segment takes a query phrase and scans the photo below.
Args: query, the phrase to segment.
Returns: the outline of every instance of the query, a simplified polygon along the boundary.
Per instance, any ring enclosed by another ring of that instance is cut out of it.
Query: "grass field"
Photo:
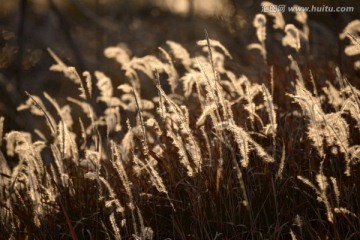
[[[341,13],[335,16],[325,12],[321,17],[303,12],[291,13],[261,13],[261,5],[248,0],[249,5],[229,5],[238,8],[236,12],[226,11],[219,13],[200,11],[196,4],[182,14],[160,1],[153,5],[140,1],[126,6],[129,12],[118,16],[115,8],[98,1],[69,1],[69,5],[58,5],[53,1],[30,1],[25,16],[28,20],[23,28],[13,15],[19,10],[8,0],[1,15],[0,96],[0,229],[2,239],[304,239],[360,239],[360,167],[360,37],[360,21],[351,14]],[[334,28],[323,22],[323,18],[338,22]]]

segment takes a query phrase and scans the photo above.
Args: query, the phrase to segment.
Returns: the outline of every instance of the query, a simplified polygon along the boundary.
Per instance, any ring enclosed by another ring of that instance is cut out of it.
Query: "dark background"
[[[226,46],[234,57],[234,61],[229,63],[229,68],[239,74],[244,74],[254,81],[264,81],[258,73],[263,67],[259,61],[259,57],[249,53],[245,46],[256,40],[252,20],[255,14],[261,11],[260,2],[248,0],[242,1],[193,0],[173,1],[159,0],[155,1],[145,0],[128,1],[112,0],[66,0],[62,1],[48,0],[2,0],[0,12],[0,115],[6,118],[5,129],[30,130],[43,127],[25,112],[17,113],[16,108],[26,100],[25,91],[42,97],[44,91],[50,94],[62,105],[66,103],[66,97],[78,95],[77,86],[58,73],[53,73],[48,70],[53,62],[46,49],[51,48],[66,64],[77,67],[78,72],[100,70],[111,76],[115,87],[126,80],[117,64],[103,56],[104,47],[125,43],[134,56],[143,56],[148,54],[159,55],[158,46],[165,46],[166,39],[182,43],[194,56],[197,50],[195,42],[204,38],[204,28],[208,31],[211,38],[218,40]],[[334,78],[334,70],[337,65],[348,75],[351,82],[357,84],[358,74],[352,68],[352,60],[343,55],[344,43],[339,40],[338,35],[346,25],[360,14],[359,1],[351,0],[335,0],[331,1],[321,0],[306,0],[298,1],[290,0],[272,2],[276,4],[311,6],[355,6],[355,13],[309,13],[308,23],[311,30],[310,42],[312,47],[310,52],[303,61],[298,59],[307,69],[311,69],[320,86],[326,81]],[[268,64],[277,67],[278,81],[286,81],[285,74],[280,71],[287,65],[287,55],[276,42],[269,38],[267,44],[268,54]],[[294,23],[294,14],[285,12],[284,16],[287,23]]]

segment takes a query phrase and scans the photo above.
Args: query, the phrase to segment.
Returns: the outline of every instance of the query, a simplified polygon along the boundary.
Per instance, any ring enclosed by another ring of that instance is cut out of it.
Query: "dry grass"
[[[239,71],[227,69],[227,63],[233,61],[231,52],[218,41],[211,39],[205,30],[205,38],[197,42],[200,54],[194,55],[174,41],[167,41],[167,47],[159,48],[159,57],[152,55],[140,57],[131,55],[124,46],[111,46],[104,50],[105,56],[116,61],[127,78],[127,83],[116,83],[101,71],[79,73],[74,67],[68,66],[52,51],[48,50],[55,63],[50,70],[62,73],[79,88],[79,96],[68,96],[66,105],[62,105],[44,91],[44,96],[27,95],[29,99],[18,107],[18,111],[28,111],[37,116],[48,126],[48,132],[2,131],[7,119],[0,117],[0,219],[0,231],[6,239],[178,239],[360,239],[359,181],[360,143],[360,92],[337,68],[334,74],[336,81],[316,89],[316,79],[303,72],[296,59],[301,59],[302,49],[309,47],[306,16],[297,16],[301,29],[292,24],[287,24],[281,15],[277,14],[274,19],[259,13],[253,23],[256,42],[248,45],[249,54],[259,54],[263,60],[266,78],[260,83],[253,82]],[[294,55],[289,57],[287,72],[292,77],[289,89],[285,89],[271,66],[267,66],[269,26],[282,35],[277,44]],[[344,52],[351,57],[359,53],[358,21],[349,24],[339,38],[350,41]],[[155,89],[152,96],[142,96],[143,90],[149,86]],[[293,104],[274,101],[274,90],[280,97]],[[72,116],[75,109],[82,111],[77,119]],[[19,162],[14,166],[8,166],[9,158]],[[272,26],[265,23],[275,21]]]

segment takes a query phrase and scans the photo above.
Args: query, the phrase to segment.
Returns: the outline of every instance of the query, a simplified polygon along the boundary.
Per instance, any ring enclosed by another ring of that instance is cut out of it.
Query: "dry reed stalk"
[[[4,127],[4,117],[0,117],[0,148],[2,145],[3,135],[4,131],[3,133]]]
[[[301,107],[310,121],[308,128],[308,136],[312,141],[314,146],[319,152],[320,156],[324,156],[325,153],[324,150],[326,147],[330,147],[334,149],[338,148],[340,152],[345,155],[345,168],[344,173],[349,176],[351,173],[351,164],[350,160],[348,156],[349,142],[348,143],[349,135],[349,128],[347,122],[341,116],[342,113],[340,112],[325,114],[322,109],[319,99],[315,97],[313,97],[311,93],[305,89],[302,83],[298,81],[295,87],[297,95],[291,95],[295,100]],[[337,154],[336,152],[333,153]]]
[[[94,111],[92,106],[88,103],[81,101],[78,100],[74,98],[70,97],[69,97],[66,99],[70,102],[74,103],[80,107],[88,118],[94,122],[94,116],[96,116],[95,112]]]
[[[61,72],[68,78],[75,83],[79,85],[80,97],[86,100],[90,98],[91,93],[90,95],[89,89],[85,88],[85,85],[89,85],[89,84],[83,81],[74,67],[67,66],[64,62],[62,62],[60,58],[49,48],[47,49],[52,58],[55,60],[56,64],[52,65],[50,68],[51,71]]]
[[[197,45],[202,47],[206,47],[211,46],[211,48],[215,48],[214,47],[221,49],[221,50],[224,54],[226,56],[231,59],[233,59],[232,55],[230,53],[222,43],[216,40],[212,39],[210,39],[208,33],[206,29],[204,30],[205,34],[205,40],[203,40],[197,41]]]
[[[220,109],[222,108],[224,116],[224,120],[229,118],[227,111],[228,110],[225,106],[223,96],[222,98],[222,93],[218,86],[217,79],[217,74],[214,65],[211,47],[209,37],[206,30],[205,31],[206,38],[208,50],[208,56],[210,64],[214,77],[214,84],[212,85],[211,81],[203,67],[198,58],[196,59],[199,67],[206,81],[207,85],[206,89],[213,99],[210,98],[209,101],[216,104],[215,114],[210,110],[210,115],[214,126],[217,126],[222,120],[220,113]],[[223,169],[223,164],[222,147],[220,143],[219,150],[220,155],[218,161],[218,165],[216,171],[216,186],[217,192],[219,192],[220,184],[221,177]],[[218,132],[218,136],[220,136],[220,142],[226,141],[226,137],[223,135],[222,126],[220,126],[220,129],[216,129]],[[202,111],[205,111],[204,107]]]
[[[140,121],[141,128],[142,134],[143,139],[142,140],[143,153],[147,158],[148,154],[148,143],[145,129],[145,125],[141,111],[139,104],[137,95],[134,89],[132,89],[132,90],[134,97],[138,114]]]
[[[187,69],[185,70],[190,70],[193,63],[189,53],[188,52],[181,44],[171,41],[166,41],[166,44],[170,47],[171,51],[175,58],[180,60],[182,65]]]
[[[187,171],[187,175],[190,177],[194,176],[194,171],[191,165],[187,155],[186,148],[183,146],[185,145],[180,136],[179,138],[172,130],[173,129],[169,129],[167,132],[167,136],[171,138],[174,145],[178,150],[178,154],[180,159],[180,163],[184,166]]]
[[[164,114],[165,110],[164,103],[162,97],[162,95],[160,91],[161,88],[160,79],[159,73],[157,69],[155,69],[155,74],[154,72],[156,82],[157,90],[158,90],[159,102],[159,110],[161,118],[164,119]]]
[[[252,129],[254,129],[255,120],[255,116],[257,116],[256,112],[255,111],[256,106],[255,105],[253,102],[252,96],[250,95],[249,84],[246,84],[245,87],[245,96],[244,96],[247,102],[247,104],[243,108],[249,112],[249,116],[250,122]]]
[[[335,193],[335,199],[338,207],[340,204],[340,193],[336,178],[332,177],[330,177],[331,182],[333,187],[334,195]]]
[[[311,70],[309,70],[310,79],[312,84],[314,93],[317,98],[319,98],[319,96],[316,85],[315,80],[314,78]]]
[[[168,76],[168,81],[171,88],[172,93],[175,93],[175,91],[178,85],[179,79],[178,74],[173,64],[173,62],[170,56],[163,48],[159,47],[158,49],[162,52],[166,59],[168,63],[168,65],[165,65],[165,71],[167,72]],[[157,72],[159,71],[157,70],[156,70]]]
[[[251,204],[249,200],[245,184],[243,177],[242,171],[241,170],[236,160],[237,159],[233,157],[232,160],[232,164],[236,171],[236,175],[239,182],[242,194],[244,199],[242,202],[242,203],[247,209],[250,213],[251,219],[252,217],[251,208]]]
[[[211,100],[214,101],[217,105],[217,109],[220,109],[218,105],[219,101],[215,91],[215,87],[212,84],[209,77],[200,61],[198,60],[200,59],[196,58],[199,68],[200,69],[202,74],[206,81],[207,85],[205,88],[210,95],[211,93],[212,100],[210,97],[210,102]],[[215,86],[215,81],[214,84]]]
[[[281,180],[283,176],[284,166],[285,166],[286,154],[285,144],[284,143],[282,149],[282,153],[281,157],[280,162],[277,173],[276,174],[276,178],[279,178]]]
[[[209,155],[208,160],[209,158],[209,167],[212,168],[214,163],[214,159],[212,151],[212,147],[211,146],[209,137],[206,131],[204,126],[201,126],[200,129],[203,136],[205,140],[205,144],[207,148],[207,151]]]
[[[129,198],[129,205],[128,205],[131,212],[134,233],[137,235],[138,233],[138,225],[137,225],[135,216],[134,211],[136,205],[134,201],[133,193],[132,193],[130,185],[131,183],[128,178],[128,176],[125,170],[118,148],[115,143],[111,140],[111,147],[114,158],[115,157],[113,161],[111,162],[123,185]]]
[[[119,240],[122,239],[121,236],[120,230],[116,222],[115,215],[114,217],[114,212],[112,212],[109,216],[109,220],[111,224],[113,231],[115,235],[115,239]]]
[[[186,140],[189,141],[189,144],[185,144],[185,146],[187,150],[192,158],[193,162],[195,165],[195,172],[197,173],[201,172],[202,168],[202,160],[201,151],[199,147],[197,139],[196,139],[191,130],[189,126],[190,124],[188,117],[187,109],[184,107],[180,107],[172,100],[166,95],[160,86],[158,89],[164,100],[168,105],[168,110],[169,116],[174,122],[178,124],[180,129],[183,129],[184,133],[186,133]],[[174,117],[170,115],[172,113],[176,116],[174,119]]]
[[[76,164],[79,159],[78,155],[78,151],[77,147],[75,143],[75,138],[69,130],[66,124],[62,121],[58,124],[58,132],[57,137],[61,150],[62,159],[67,158],[73,160]]]
[[[229,122],[225,122],[221,123],[221,126],[229,131],[234,134],[235,138],[236,143],[237,142],[240,149],[243,147],[245,142],[248,143],[245,145],[251,145],[254,149],[257,152],[258,156],[262,158],[264,162],[269,163],[275,162],[274,161],[274,159],[269,155],[266,152],[258,143],[254,141],[250,135],[242,128],[236,125],[231,121],[227,121]],[[243,149],[244,154],[243,159],[248,157],[249,152],[249,148],[248,147],[245,149]]]
[[[302,75],[298,64],[293,58],[290,54],[288,57],[290,61],[290,68],[294,71],[295,71],[297,78],[297,83],[299,84],[301,88],[305,88],[305,83]]]
[[[257,38],[260,43],[253,43],[248,45],[247,49],[252,50],[252,49],[256,49],[260,51],[261,56],[262,56],[264,61],[266,61],[267,57],[267,53],[265,44],[266,36],[266,23],[267,21],[265,15],[261,14],[257,14],[254,19],[253,21],[253,25],[256,29],[256,34]]]
[[[117,197],[117,196],[113,189],[109,183],[104,177],[100,176],[98,178],[103,185],[104,185],[107,190],[109,194],[109,198],[111,199],[105,201],[105,207],[111,208],[109,207],[115,206],[115,212],[117,213],[121,213],[123,217],[124,215],[125,210],[124,208]],[[101,198],[102,198],[101,194],[100,197]]]
[[[282,40],[282,44],[285,48],[287,46],[292,48],[299,52],[301,46],[300,39],[300,34],[298,29],[292,24],[287,24],[284,30],[286,35],[285,35]]]
[[[321,170],[319,171],[321,172],[316,175],[316,180],[318,187],[317,187],[313,184],[307,179],[303,177],[298,175],[297,178],[299,180],[309,187],[314,190],[317,196],[317,200],[321,203],[323,203],[326,209],[326,213],[327,219],[332,224],[334,220],[333,211],[331,208],[331,206],[327,196],[326,193],[328,186],[329,186],[327,177],[323,174]]]
[[[92,96],[92,90],[93,92],[92,81],[91,75],[88,71],[84,71],[82,74],[84,78],[85,76],[85,81],[89,96],[89,100]]]
[[[54,120],[51,116],[43,106],[43,104],[38,102],[34,97],[27,92],[25,92],[28,97],[32,100],[35,106],[36,107],[44,114],[42,115],[46,117],[45,118],[49,126],[51,131],[54,136],[56,135],[55,125],[56,125]]]

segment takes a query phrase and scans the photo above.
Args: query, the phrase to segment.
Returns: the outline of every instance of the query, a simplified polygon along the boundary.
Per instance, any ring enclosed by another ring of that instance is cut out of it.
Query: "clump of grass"
[[[327,238],[342,239],[351,236],[359,237],[358,183],[356,179],[360,157],[359,136],[359,91],[338,70],[334,73],[338,82],[328,82],[317,91],[314,76],[308,81],[298,64],[291,55],[285,72],[293,77],[290,90],[282,88],[271,66],[270,81],[256,82],[236,69],[229,70],[226,63],[234,60],[230,50],[209,36],[205,30],[205,38],[198,41],[199,55],[192,55],[179,43],[167,41],[167,47],[159,48],[160,58],[154,55],[134,56],[123,46],[112,46],[104,50],[104,56],[118,62],[128,80],[124,83],[117,83],[101,71],[78,73],[74,67],[67,66],[53,51],[48,51],[56,62],[50,70],[61,72],[80,89],[79,96],[67,96],[67,103],[62,103],[45,92],[43,97],[27,94],[29,99],[18,107],[18,111],[27,111],[42,118],[49,128],[48,132],[2,131],[7,119],[0,118],[0,175],[0,230],[6,238],[141,239],[214,239],[218,238],[261,239],[296,239]],[[285,23],[282,13],[276,13],[273,26],[283,34],[278,43],[301,54],[302,42],[308,40],[307,16],[302,15],[295,18],[303,27]],[[266,15],[257,14],[253,23],[258,43],[249,44],[249,49],[259,49],[265,64],[268,56],[266,22],[270,20]],[[295,104],[275,102],[274,88],[283,96]],[[151,85],[155,91],[151,96],[144,96],[142,91]],[[77,120],[73,116],[77,106],[83,111]],[[307,89],[306,84],[313,84],[315,95]],[[7,159],[12,159],[18,163],[10,167]],[[165,89],[163,79],[167,80],[169,90]]]

